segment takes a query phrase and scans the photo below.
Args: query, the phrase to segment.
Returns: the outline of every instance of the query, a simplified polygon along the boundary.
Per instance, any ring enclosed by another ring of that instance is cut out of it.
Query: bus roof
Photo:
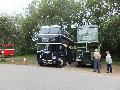
[[[50,26],[42,26],[41,29],[44,28],[60,28],[62,26],[56,25],[52,25]]]
[[[54,25],[50,26],[42,26],[40,32],[39,30],[39,34],[60,34],[61,33],[60,26]]]
[[[74,38],[73,36],[68,33],[65,29],[66,28],[61,28],[61,26],[57,25],[52,25],[50,26],[42,26],[39,32],[38,36],[45,35],[59,35],[57,34],[61,35],[61,34],[68,38],[71,38],[72,41]]]

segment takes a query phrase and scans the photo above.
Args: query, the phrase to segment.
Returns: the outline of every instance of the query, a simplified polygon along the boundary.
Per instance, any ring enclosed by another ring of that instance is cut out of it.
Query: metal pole
[[[4,50],[1,52],[2,56],[1,61],[5,61],[4,58]]]
[[[86,42],[86,52],[87,50],[87,40]]]

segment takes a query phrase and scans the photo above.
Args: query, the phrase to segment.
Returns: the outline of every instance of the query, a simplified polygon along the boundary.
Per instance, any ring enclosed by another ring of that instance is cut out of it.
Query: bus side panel
[[[5,49],[4,54],[4,56],[13,56],[14,54],[14,49]]]
[[[0,55],[2,51],[3,50],[0,50]]]

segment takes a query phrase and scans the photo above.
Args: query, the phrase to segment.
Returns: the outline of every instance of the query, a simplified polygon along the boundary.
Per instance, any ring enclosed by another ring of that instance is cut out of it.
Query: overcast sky
[[[0,0],[0,13],[6,13],[12,15],[10,14],[14,14],[14,12],[17,13],[22,13],[23,12],[23,8],[25,8],[30,4],[28,3],[32,3],[30,2],[34,0]]]

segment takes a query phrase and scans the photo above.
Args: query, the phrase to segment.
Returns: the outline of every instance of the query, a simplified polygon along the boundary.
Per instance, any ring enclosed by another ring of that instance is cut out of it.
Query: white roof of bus
[[[50,26],[43,26],[40,28],[46,28],[55,27],[53,28],[57,27],[61,27],[58,25],[52,25]]]
[[[97,28],[99,26],[95,25],[83,25],[79,27],[96,27]]]
[[[49,26],[43,26],[40,28],[49,28]]]

